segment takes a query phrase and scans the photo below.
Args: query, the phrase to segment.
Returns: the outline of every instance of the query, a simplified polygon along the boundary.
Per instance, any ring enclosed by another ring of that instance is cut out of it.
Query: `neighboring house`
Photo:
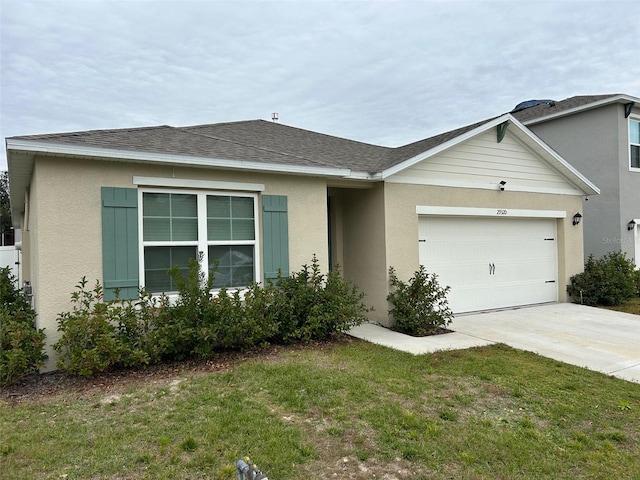
[[[58,339],[56,315],[70,308],[69,297],[80,277],[102,281],[110,298],[117,286],[125,297],[135,295],[140,285],[155,293],[175,291],[165,271],[175,263],[183,267],[201,251],[205,267],[219,262],[217,286],[243,287],[249,282],[275,278],[279,269],[286,275],[309,263],[314,253],[325,271],[339,263],[344,275],[366,293],[372,320],[388,325],[388,268],[394,266],[400,278],[407,279],[423,264],[440,277],[441,284],[451,286],[449,302],[455,313],[567,300],[566,287],[570,276],[583,270],[582,224],[576,224],[574,216],[582,212],[584,196],[598,194],[598,188],[509,114],[397,148],[380,147],[259,120],[176,128],[168,126],[13,137],[6,140],[14,224],[22,229],[23,279],[31,282],[39,327],[45,327],[50,344]]]
[[[549,101],[511,113],[566,160],[599,186],[602,195],[590,198],[584,205],[584,226],[585,256],[592,254],[597,258],[611,251],[622,251],[640,267],[640,98],[627,95],[616,94],[612,95],[578,96],[555,102]]]

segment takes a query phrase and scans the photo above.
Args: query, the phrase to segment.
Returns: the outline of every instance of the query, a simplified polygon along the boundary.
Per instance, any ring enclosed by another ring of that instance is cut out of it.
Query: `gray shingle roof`
[[[354,171],[376,173],[382,171],[458,137],[499,117],[495,117],[396,148],[373,145],[262,120],[258,120],[178,127],[164,125],[151,127],[108,130],[94,130],[78,132],[10,137],[11,139],[43,142],[71,146],[81,146],[116,150],[218,159],[313,167],[346,168]],[[526,122],[618,96],[612,94],[608,95],[577,96],[556,102],[552,105],[542,104],[519,111],[510,113],[520,121]]]
[[[608,94],[604,95],[576,96],[559,101],[551,105],[545,103],[528,108],[515,112],[510,113],[521,122],[525,123],[532,120],[564,112],[576,108],[611,98],[621,96],[618,94]]]
[[[292,165],[354,169],[360,171],[375,171],[391,149],[318,133],[261,120],[181,127],[162,126],[108,130],[95,130],[78,132],[10,137],[15,140],[36,141],[71,146],[100,148],[115,150],[235,160]]]

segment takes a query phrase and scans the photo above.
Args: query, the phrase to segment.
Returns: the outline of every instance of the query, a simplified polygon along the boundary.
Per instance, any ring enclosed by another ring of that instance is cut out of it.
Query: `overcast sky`
[[[375,144],[398,146],[509,111],[520,101],[537,98],[561,99],[582,94],[624,93],[640,97],[640,1],[472,1],[232,1],[0,0],[1,58],[0,137],[29,134],[169,124],[175,126],[271,118],[271,112],[279,112],[280,123]],[[0,169],[6,169],[6,151],[2,147]]]

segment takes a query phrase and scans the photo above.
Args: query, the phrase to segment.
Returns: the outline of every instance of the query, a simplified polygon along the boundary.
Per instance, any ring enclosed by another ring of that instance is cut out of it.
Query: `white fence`
[[[18,275],[19,275],[17,262],[19,253],[17,249],[13,246],[0,246],[0,267],[10,267],[13,275],[19,280]]]

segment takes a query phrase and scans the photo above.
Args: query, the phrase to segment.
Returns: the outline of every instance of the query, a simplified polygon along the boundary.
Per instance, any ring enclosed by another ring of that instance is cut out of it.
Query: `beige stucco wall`
[[[566,212],[566,218],[557,220],[559,281],[558,286],[558,297],[560,301],[567,301],[566,286],[571,276],[583,270],[582,224],[573,227],[573,215],[577,212],[582,212],[583,197],[579,196],[500,191],[401,184],[385,184],[384,200],[386,231],[386,251],[388,264],[396,269],[399,278],[406,280],[411,277],[419,265],[417,205],[508,209],[549,210],[562,210]]]
[[[81,277],[86,276],[92,287],[97,279],[102,280],[101,207],[101,186],[133,187],[132,176],[161,177],[265,184],[265,194],[287,195],[288,201],[290,270],[297,271],[304,264],[309,264],[315,252],[322,268],[326,271],[328,264],[327,217],[326,206],[326,181],[320,178],[237,172],[226,172],[209,169],[181,168],[120,162],[42,157],[37,157],[35,163],[31,189],[30,214],[31,276],[33,283],[39,328],[45,328],[49,345],[59,340],[56,319],[59,312],[71,310],[70,296]],[[55,368],[55,354],[49,346],[48,353],[50,357],[46,369]]]
[[[289,250],[291,271],[296,271],[316,254],[323,269],[328,267],[327,207],[327,181],[321,178],[245,172],[235,172],[92,160],[38,157],[35,162],[30,198],[28,249],[30,272],[24,274],[33,282],[39,329],[45,327],[49,344],[58,341],[56,318],[58,314],[71,308],[69,297],[81,277],[86,276],[92,286],[102,276],[101,213],[100,187],[105,186],[133,188],[133,176],[191,179],[265,184],[265,194],[287,195],[289,207]],[[336,248],[334,259],[342,264],[344,276],[354,281],[366,294],[365,303],[374,307],[370,319],[388,325],[388,267],[394,265],[400,278],[408,279],[419,266],[417,205],[554,210],[566,210],[566,218],[558,220],[559,299],[566,300],[566,285],[571,275],[582,271],[582,225],[574,227],[571,219],[575,212],[582,212],[582,196],[556,195],[390,183],[376,183],[364,188],[340,188],[330,191],[335,199],[334,238]],[[50,347],[48,369],[55,367],[55,357]]]
[[[375,309],[368,315],[373,322],[387,323],[387,268],[385,238],[384,193],[384,185],[380,182],[369,189],[361,189],[343,190],[341,202],[342,206],[343,255],[344,265],[343,273],[346,278],[353,281],[366,295],[364,302]]]

